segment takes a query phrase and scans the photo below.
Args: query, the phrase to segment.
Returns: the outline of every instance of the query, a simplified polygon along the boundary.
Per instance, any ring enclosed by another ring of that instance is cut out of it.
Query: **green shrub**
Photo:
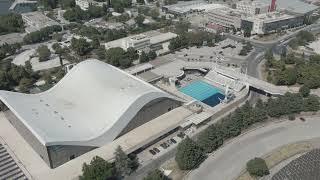
[[[264,159],[260,158],[259,158],[255,157],[257,158],[251,159],[251,160],[247,162],[247,170],[250,174],[251,175],[261,177],[269,174],[270,173],[268,168]]]

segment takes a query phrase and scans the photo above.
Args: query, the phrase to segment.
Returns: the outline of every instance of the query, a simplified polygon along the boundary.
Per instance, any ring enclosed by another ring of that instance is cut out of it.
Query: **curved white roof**
[[[60,82],[48,91],[38,94],[27,94],[5,91],[0,91],[0,98],[20,120],[39,140],[44,145],[72,145],[101,146],[113,140],[124,128],[141,108],[149,102],[155,99],[162,98],[175,98],[161,90],[121,70],[103,62],[92,59],[80,63],[73,68]]]

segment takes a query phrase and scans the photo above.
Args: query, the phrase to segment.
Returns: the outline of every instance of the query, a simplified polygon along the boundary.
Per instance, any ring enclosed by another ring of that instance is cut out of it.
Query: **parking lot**
[[[248,56],[240,56],[238,55],[240,52],[243,46],[243,44],[239,42],[229,39],[227,39],[218,43],[217,43],[215,47],[210,47],[206,46],[200,47],[195,47],[185,48],[175,52],[175,53],[170,54],[158,57],[157,60],[168,62],[177,60],[181,60],[191,62],[214,62],[220,65],[228,66],[239,67],[246,62],[246,57]]]
[[[172,149],[174,149],[186,136],[190,136],[191,134],[195,132],[194,128],[190,128],[183,131],[179,131],[172,134],[159,141],[138,154],[139,163],[143,165],[144,164],[160,157],[164,154]]]

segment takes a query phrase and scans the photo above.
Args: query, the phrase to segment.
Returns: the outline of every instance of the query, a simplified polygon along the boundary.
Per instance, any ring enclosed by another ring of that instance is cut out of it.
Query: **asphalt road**
[[[211,156],[197,169],[191,172],[187,178],[190,180],[198,180],[200,176],[202,180],[211,180],[216,179],[231,180],[237,177],[245,167],[247,161],[255,157],[259,157],[268,153],[275,149],[284,145],[296,142],[320,137],[320,130],[319,132],[320,124],[319,117],[315,117],[311,118],[306,118],[307,122],[303,122],[299,120],[293,121],[286,121],[279,123],[274,123],[243,135],[233,140],[228,144],[219,149]]]

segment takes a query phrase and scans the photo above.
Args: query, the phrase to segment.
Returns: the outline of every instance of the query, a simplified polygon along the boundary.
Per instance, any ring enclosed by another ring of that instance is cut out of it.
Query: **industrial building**
[[[242,22],[242,29],[243,29],[247,28],[252,29],[251,34],[266,34],[275,32],[281,30],[302,26],[304,23],[304,17],[302,16],[296,16],[282,13],[278,12],[274,12],[276,13],[271,13],[258,15],[250,17],[244,18]]]
[[[0,91],[0,99],[3,104],[2,108],[6,117],[22,136],[39,155],[51,168],[55,168],[89,151],[107,144],[111,142],[132,130],[180,106],[181,102],[176,98],[149,84],[117,68],[97,60],[88,60],[78,64],[56,85],[48,91],[38,94],[27,94],[5,91]]]
[[[246,1],[241,1],[234,4],[233,8],[227,8],[229,7],[215,9],[206,13],[207,19],[206,30],[210,31],[212,29],[219,31],[228,31],[232,29],[239,30],[247,31],[247,30],[251,31],[251,34],[259,34],[261,35],[275,32],[281,30],[302,26],[306,21],[309,17],[318,7],[314,5],[305,3],[298,0],[262,0],[250,1],[244,0]]]
[[[217,9],[207,12],[208,23],[211,24],[215,24],[223,27],[226,29],[234,28],[239,29],[241,26],[241,17],[242,15],[240,11],[226,7],[225,8],[221,8]]]
[[[150,33],[147,32],[143,34],[136,35],[127,37],[113,41],[105,43],[105,48],[108,49],[116,47],[120,47],[125,50],[126,50],[131,47],[138,51],[148,50],[152,50],[156,51],[162,49],[163,49],[163,44],[170,41],[172,39],[178,36],[177,35],[177,34],[169,32],[165,33],[161,33],[154,31]]]

